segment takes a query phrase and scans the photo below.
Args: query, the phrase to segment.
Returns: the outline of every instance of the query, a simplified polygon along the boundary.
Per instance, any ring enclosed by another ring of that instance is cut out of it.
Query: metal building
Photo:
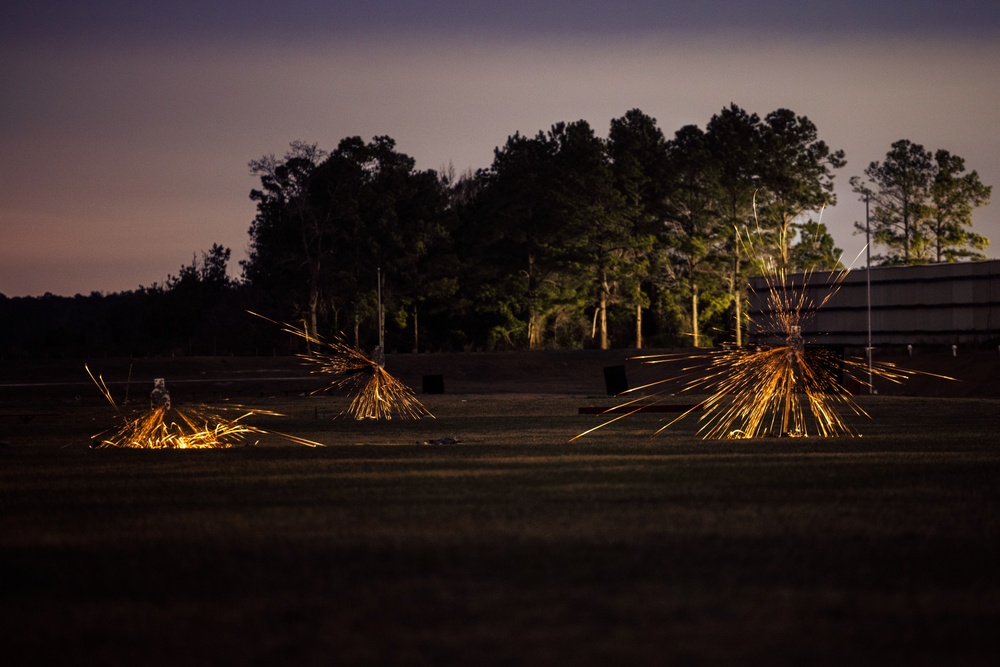
[[[872,346],[937,345],[983,345],[1000,343],[1000,260],[977,262],[870,268],[870,315]],[[855,269],[844,275],[833,273],[796,274],[788,276],[783,289],[796,296],[805,292],[807,303],[818,305],[833,291],[828,301],[820,307],[807,307],[801,332],[808,343],[863,348],[867,345],[869,321],[869,277],[867,269]],[[761,328],[773,307],[769,305],[767,281],[759,276],[750,280],[751,289],[748,312],[751,321],[749,332],[751,341],[764,334]]]

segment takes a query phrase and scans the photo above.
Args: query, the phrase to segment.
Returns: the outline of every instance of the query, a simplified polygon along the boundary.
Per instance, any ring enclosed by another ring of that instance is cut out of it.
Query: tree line
[[[19,323],[0,334],[0,349],[5,355],[60,354],[252,354],[286,353],[296,345],[245,310],[296,323],[324,336],[338,333],[363,348],[383,338],[389,351],[700,346],[743,342],[745,281],[765,263],[793,273],[840,267],[840,253],[820,216],[835,203],[833,176],[846,165],[844,151],[829,148],[809,119],[782,108],[761,117],[732,104],[713,116],[703,128],[687,124],[668,138],[652,118],[636,108],[611,121],[607,136],[599,136],[586,121],[561,122],[532,136],[515,133],[495,150],[491,166],[457,175],[452,167],[423,171],[386,136],[345,138],[330,152],[308,142],[293,142],[282,156],[267,155],[249,162],[250,173],[260,182],[249,194],[256,205],[240,279],[228,278],[229,249],[216,245],[161,285],[120,294],[0,300],[5,321]],[[854,192],[874,206],[869,226],[880,263],[907,264],[982,258],[988,240],[970,231],[973,209],[988,203],[991,190],[956,156],[900,140],[885,157],[850,180]],[[47,321],[45,335],[33,335],[31,322]]]

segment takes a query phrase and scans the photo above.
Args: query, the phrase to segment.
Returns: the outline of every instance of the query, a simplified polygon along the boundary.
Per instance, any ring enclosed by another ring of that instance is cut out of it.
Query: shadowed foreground
[[[638,415],[568,446],[565,442],[597,419],[574,414],[590,398],[511,396],[426,397],[436,420],[352,423],[326,420],[311,398],[272,407],[292,414],[280,427],[331,446],[314,450],[267,441],[257,447],[207,451],[87,450],[97,408],[83,407],[58,421],[6,426],[13,444],[0,450],[0,568],[3,614],[0,642],[15,664],[350,664],[989,665],[1000,659],[1000,492],[1000,403],[994,401],[861,397],[876,420],[860,424],[865,438],[702,442],[687,425],[648,441],[660,418]],[[444,434],[462,443],[446,446],[412,444]]]

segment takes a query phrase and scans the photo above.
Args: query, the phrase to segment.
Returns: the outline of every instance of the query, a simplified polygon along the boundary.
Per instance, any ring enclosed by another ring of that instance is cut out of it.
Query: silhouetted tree
[[[621,195],[627,233],[624,244],[618,252],[622,263],[628,270],[620,272],[619,282],[623,293],[632,300],[635,310],[635,348],[643,347],[643,309],[648,308],[651,302],[643,288],[644,284],[655,280],[662,285],[662,276],[653,272],[657,249],[655,240],[665,218],[668,181],[667,170],[667,141],[654,119],[637,109],[632,109],[621,118],[611,120],[607,148],[615,186]]]
[[[564,244],[577,250],[578,270],[568,271],[584,281],[580,291],[585,303],[588,296],[592,299],[596,296],[596,334],[600,349],[609,348],[608,308],[621,298],[622,285],[631,280],[636,270],[635,253],[637,240],[621,194],[615,187],[605,144],[584,120],[566,125],[556,125],[551,133],[557,144],[555,173],[559,175],[553,195],[561,206],[559,212],[566,237]]]
[[[345,137],[331,154],[297,141],[282,161],[269,156],[251,163],[251,171],[261,178],[262,188],[251,193],[259,209],[251,230],[251,253],[243,268],[248,283],[267,289],[297,307],[293,316],[306,317],[310,330],[318,333],[321,324],[330,324],[336,333],[348,323],[353,329],[354,343],[359,344],[361,322],[376,316],[380,274],[385,280],[387,307],[403,313],[402,321],[410,320],[413,330],[413,350],[419,347],[420,332],[418,313],[427,298],[444,298],[455,289],[456,278],[433,270],[429,263],[450,240],[445,221],[448,202],[444,185],[434,172],[416,171],[414,159],[396,150],[394,139],[380,135],[365,143],[360,137]],[[375,328],[382,332],[380,321]]]
[[[508,138],[504,146],[496,149],[491,167],[479,173],[483,184],[478,194],[477,217],[473,227],[480,241],[469,247],[475,249],[485,271],[480,274],[478,298],[495,306],[500,316],[494,328],[491,345],[507,345],[535,349],[542,344],[544,322],[556,307],[568,299],[562,273],[571,255],[564,243],[566,239],[552,194],[556,175],[553,168],[557,145],[551,134],[540,133],[530,138],[517,133]]]
[[[843,150],[831,150],[818,136],[817,128],[806,116],[798,116],[789,109],[778,109],[765,116],[761,130],[761,163],[759,173],[761,184],[758,200],[760,207],[759,216],[762,230],[772,235],[771,243],[775,261],[781,266],[788,267],[797,222],[804,222],[803,217],[836,203],[833,187],[834,169],[842,168],[846,163]]]
[[[835,241],[828,231],[825,224],[812,220],[798,224],[798,242],[791,248],[790,271],[808,272],[819,271],[831,271],[843,269],[841,261],[842,250],[835,246]]]
[[[923,254],[927,247],[922,223],[928,217],[928,202],[934,171],[931,153],[922,146],[905,139],[894,143],[882,162],[872,161],[864,171],[867,181],[857,176],[850,178],[851,187],[863,199],[870,197],[872,243],[887,248],[886,254],[873,256],[874,261],[885,264],[912,264],[927,260]],[[865,222],[855,222],[857,233],[866,233]]]
[[[755,227],[754,195],[761,184],[764,158],[763,131],[759,116],[745,111],[732,103],[711,118],[706,127],[706,133],[712,158],[717,166],[720,200],[718,209],[722,218],[723,226],[719,233],[725,236],[726,265],[724,272],[727,277],[729,298],[735,342],[737,346],[742,346],[742,306],[746,297],[745,290],[747,275],[744,245],[749,237],[749,231]]]
[[[992,188],[982,184],[976,171],[965,173],[965,160],[941,149],[933,154],[921,145],[904,139],[894,142],[882,163],[874,160],[864,171],[865,178],[853,176],[850,184],[862,201],[870,197],[872,243],[885,249],[886,253],[873,256],[874,260],[882,264],[918,264],[933,261],[954,261],[965,258],[981,259],[989,240],[970,231],[973,209],[988,204]],[[866,223],[855,222],[855,233],[866,233]]]
[[[328,225],[329,211],[317,210],[310,194],[310,181],[317,166],[327,155],[314,144],[297,141],[291,144],[288,152],[280,159],[271,154],[249,162],[250,173],[260,179],[261,188],[251,190],[250,197],[257,205],[257,213],[249,230],[250,239],[248,259],[243,262],[243,275],[250,283],[268,290],[278,298],[296,304],[297,315],[307,318],[311,331],[316,332],[319,307],[322,296],[322,272],[332,235]]]
[[[971,232],[973,209],[989,204],[992,187],[982,184],[976,171],[965,173],[965,160],[944,150],[939,150],[935,152],[936,171],[930,194],[931,208],[927,226],[934,262],[952,262],[962,259],[985,260],[984,251],[990,242],[986,237]]]
[[[230,291],[235,286],[228,274],[228,262],[231,255],[230,249],[214,243],[210,251],[202,253],[201,260],[194,258],[190,264],[180,268],[178,276],[168,276],[165,287],[161,294],[148,294],[147,299],[159,301],[162,312],[155,315],[165,333],[169,338],[174,349],[182,349],[189,353],[218,354],[220,339],[225,347],[228,342],[237,337],[239,325],[213,315],[218,309],[223,308]],[[245,314],[239,313],[237,317],[241,320]]]
[[[680,297],[687,300],[691,339],[695,347],[702,345],[702,319],[718,310],[726,237],[723,218],[719,209],[723,198],[720,186],[718,165],[713,158],[705,132],[696,126],[688,125],[677,131],[674,138],[668,144],[668,156],[671,172],[664,240],[672,260],[674,276],[680,289]]]

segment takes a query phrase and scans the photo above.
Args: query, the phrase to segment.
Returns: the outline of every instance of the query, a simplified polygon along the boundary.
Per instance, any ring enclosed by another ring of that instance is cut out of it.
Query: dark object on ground
[[[612,396],[621,394],[629,390],[625,365],[618,365],[616,366],[607,366],[603,368],[607,394]]]
[[[430,445],[444,445],[457,444],[461,442],[461,441],[455,438],[446,436],[434,439],[426,440],[421,444]]]
[[[444,394],[444,384],[443,375],[440,374],[422,375],[422,393],[427,394]]]

